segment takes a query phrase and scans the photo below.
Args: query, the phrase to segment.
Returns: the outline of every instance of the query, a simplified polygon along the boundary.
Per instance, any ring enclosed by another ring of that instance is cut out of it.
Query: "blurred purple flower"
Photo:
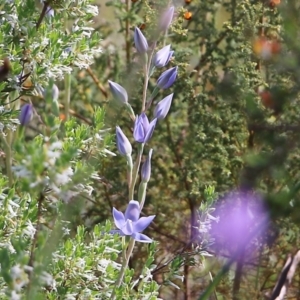
[[[54,11],[50,6],[47,8],[46,15],[48,17],[54,17]]]
[[[223,199],[220,204],[216,209],[214,215],[219,216],[219,221],[213,223],[210,233],[212,238],[215,240],[215,247],[219,250],[228,250],[229,254],[234,254],[238,251],[250,250],[253,245],[253,241],[261,238],[267,227],[268,214],[263,204],[263,200],[256,195],[241,192],[237,192],[231,194]]]
[[[116,141],[118,150],[121,155],[131,155],[132,151],[132,147],[128,139],[123,132],[119,126],[117,126],[116,129]]]
[[[174,13],[174,6],[170,6],[172,7],[167,8],[162,14],[160,18],[159,27],[160,30],[162,31],[166,31],[169,27],[173,19]]]
[[[151,160],[153,149],[150,149],[149,153],[146,160],[143,165],[141,169],[141,176],[142,182],[148,182],[150,180],[151,172]]]
[[[33,116],[33,109],[32,104],[26,104],[22,106],[19,117],[19,122],[20,120],[21,125],[25,126],[26,125],[32,120]]]
[[[147,52],[149,47],[148,44],[148,43],[145,37],[141,31],[138,27],[135,27],[134,36],[134,40],[135,46],[139,54],[143,54]]]
[[[162,89],[166,89],[170,87],[175,81],[176,80],[178,67],[177,66],[167,70],[161,74],[157,81],[157,86]]]
[[[137,241],[146,243],[150,243],[153,241],[149,237],[141,233],[145,229],[148,227],[155,217],[154,215],[147,217],[140,217],[140,206],[138,201],[131,200],[128,205],[124,215],[123,213],[114,208],[113,209],[113,214],[114,222],[118,230],[113,230],[110,232],[119,234],[122,236],[129,236]]]
[[[125,104],[128,103],[128,95],[126,90],[122,86],[117,83],[113,82],[109,80],[108,79],[110,89],[112,93],[114,98],[121,103]]]
[[[168,113],[172,102],[173,94],[174,93],[172,93],[159,102],[156,106],[154,110],[154,116],[159,120],[164,119]]]
[[[135,121],[133,135],[135,140],[140,143],[145,143],[149,141],[152,136],[157,120],[156,118],[151,121],[151,123],[150,124],[148,118],[145,113],[143,113],[138,117],[137,117]]]
[[[153,63],[157,68],[161,68],[167,65],[172,56],[174,52],[170,50],[171,45],[167,45],[157,52],[153,58]]]

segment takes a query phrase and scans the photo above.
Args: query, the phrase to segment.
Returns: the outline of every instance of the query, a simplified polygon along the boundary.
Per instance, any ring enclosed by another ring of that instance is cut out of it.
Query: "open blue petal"
[[[138,201],[132,200],[129,203],[125,212],[125,219],[128,220],[128,219],[134,222],[138,221],[140,214],[140,206]]]
[[[145,113],[142,113],[139,118],[140,118],[141,122],[143,126],[145,134],[149,129],[149,122],[148,118]]]
[[[114,208],[113,209],[113,214],[114,222],[117,228],[120,229],[125,226],[125,218],[123,213]]]
[[[130,236],[136,240],[136,241],[146,243],[150,243],[154,241],[147,236],[143,234],[139,233],[134,233]]]
[[[151,216],[145,217],[140,218],[137,222],[134,223],[133,228],[134,232],[141,232],[146,228],[148,227],[155,217],[155,215]]]
[[[148,142],[152,136],[154,130],[157,122],[157,119],[156,118],[152,120],[149,126],[149,128],[146,134],[144,141],[144,143]]]

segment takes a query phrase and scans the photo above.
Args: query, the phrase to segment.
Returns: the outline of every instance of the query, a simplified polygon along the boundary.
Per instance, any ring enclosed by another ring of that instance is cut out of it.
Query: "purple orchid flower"
[[[228,251],[232,256],[237,250],[244,251],[252,251],[256,244],[254,241],[261,238],[267,227],[268,213],[261,198],[256,195],[242,192],[231,193],[231,194],[224,198],[220,204],[216,209],[214,214],[219,217],[219,221],[213,225],[210,231],[211,236],[215,241],[214,246],[221,251]]]
[[[129,236],[137,241],[145,243],[150,243],[154,241],[147,236],[141,233],[142,231],[148,227],[155,217],[155,215],[140,218],[140,206],[138,201],[131,200],[128,205],[126,210],[124,214],[113,207],[113,214],[114,222],[118,230],[113,230],[112,233],[117,233],[123,236]]]
[[[150,124],[148,118],[145,113],[143,113],[138,117],[137,117],[135,121],[133,135],[135,140],[140,143],[145,143],[149,141],[152,136],[157,120],[156,118],[151,121],[151,123]]]

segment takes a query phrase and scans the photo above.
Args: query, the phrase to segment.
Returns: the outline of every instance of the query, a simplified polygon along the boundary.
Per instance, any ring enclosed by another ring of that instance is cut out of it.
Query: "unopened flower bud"
[[[125,104],[128,103],[128,96],[127,92],[122,86],[117,83],[113,82],[109,80],[108,79],[110,89],[112,93],[114,98],[121,103]]]
[[[154,113],[154,117],[158,119],[159,120],[164,119],[168,113],[172,102],[173,94],[174,93],[172,93],[159,102],[155,108]]]
[[[23,126],[27,125],[32,119],[33,117],[33,108],[31,104],[26,104],[22,106],[21,111],[19,117],[20,124]]]
[[[145,37],[141,31],[138,27],[136,27],[134,33],[134,41],[136,49],[139,54],[144,54],[148,51],[149,45],[148,47],[148,43]]]
[[[171,45],[168,45],[164,47],[156,53],[153,59],[153,63],[157,68],[161,68],[167,65],[171,58],[174,52],[170,50]]]
[[[173,84],[175,81],[176,80],[178,67],[177,66],[167,70],[161,74],[157,81],[157,86],[162,89],[166,89],[173,85]]]
[[[141,172],[141,173],[142,182],[146,182],[145,183],[149,181],[151,174],[151,160],[153,149],[150,149],[148,156],[142,167]]]
[[[132,151],[132,147],[128,139],[123,132],[119,126],[117,126],[116,129],[116,141],[118,150],[121,155],[131,155]]]
[[[174,13],[174,6],[171,6],[163,12],[160,18],[159,26],[159,30],[163,31],[163,32],[167,30],[171,24],[171,23],[173,19]]]

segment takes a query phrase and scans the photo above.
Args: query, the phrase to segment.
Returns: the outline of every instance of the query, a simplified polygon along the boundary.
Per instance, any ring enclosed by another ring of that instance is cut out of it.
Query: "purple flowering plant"
[[[127,258],[123,260],[121,270],[114,290],[111,299],[115,299],[116,290],[122,283],[125,271],[128,266],[128,262],[136,242],[151,243],[152,239],[141,232],[151,225],[155,215],[139,218],[145,202],[147,186],[151,175],[151,160],[153,149],[150,149],[147,157],[141,168],[142,157],[144,152],[144,147],[148,145],[152,136],[155,135],[155,129],[158,119],[163,120],[168,113],[173,99],[173,94],[169,95],[159,102],[154,110],[154,119],[149,122],[148,115],[153,101],[158,93],[159,89],[168,89],[175,82],[177,75],[177,67],[171,68],[163,72],[149,98],[148,93],[148,84],[151,79],[153,67],[161,68],[167,65],[174,52],[170,50],[170,45],[164,47],[156,52],[156,41],[152,41],[152,47],[150,47],[146,38],[139,28],[136,27],[133,35],[135,47],[139,55],[143,58],[141,61],[144,79],[141,109],[140,115],[136,115],[133,108],[128,100],[128,94],[125,88],[118,83],[109,80],[109,86],[113,97],[121,103],[126,105],[131,118],[134,122],[131,126],[133,127],[133,131],[132,135],[123,132],[121,128],[117,125],[116,132],[116,142],[119,153],[125,157],[127,162],[127,183],[129,192],[128,197],[128,205],[124,214],[114,207],[112,212],[115,225],[117,229],[111,231],[112,234],[118,234],[124,238],[126,246],[123,250],[123,256]],[[164,12],[166,20],[160,22],[160,31],[166,31],[170,25],[173,17],[174,7],[171,7]],[[141,172],[141,181],[138,188],[138,195],[137,200],[134,200],[134,192],[138,176]],[[132,153],[134,148],[138,149],[134,163]],[[130,140],[137,142],[136,147],[131,147]]]

